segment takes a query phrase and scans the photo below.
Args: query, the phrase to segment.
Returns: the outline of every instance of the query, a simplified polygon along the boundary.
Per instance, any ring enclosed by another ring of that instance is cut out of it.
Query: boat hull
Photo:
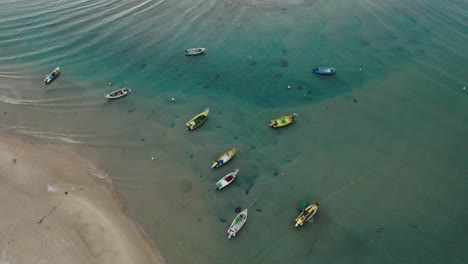
[[[305,208],[297,218],[296,216],[295,223],[296,221],[295,227],[301,226],[305,223],[311,220],[312,218],[316,214],[318,210],[319,202],[312,204]]]
[[[222,178],[215,184],[217,189],[221,190],[222,189],[232,183],[236,178],[237,174],[239,170],[237,168],[235,171],[230,173],[226,175]]]
[[[320,66],[322,67],[317,67],[313,69],[313,72],[317,74],[324,75],[332,75],[336,73],[336,69],[332,67],[324,66]]]
[[[49,75],[48,74],[44,80],[45,84],[49,84],[57,78],[60,74],[60,67],[56,67]]]
[[[205,52],[206,49],[204,48],[189,48],[191,49],[186,49],[185,51],[185,55],[188,56],[192,56],[199,55]]]
[[[245,210],[238,214],[234,219],[230,227],[227,232],[228,234],[228,238],[229,240],[232,236],[236,236],[236,235],[244,225],[246,223],[248,214],[248,209],[245,209]]]
[[[284,127],[289,125],[293,123],[293,122],[297,116],[297,114],[295,113],[291,115],[288,115],[276,118],[277,119],[272,119],[270,122],[269,127],[276,128]]]
[[[206,108],[204,111],[194,117],[186,123],[186,126],[187,130],[193,130],[197,128],[203,124],[207,120],[209,112],[209,108]]]
[[[220,155],[217,160],[213,161],[213,163],[211,167],[212,169],[214,168],[218,168],[223,165],[230,161],[234,156],[236,152],[236,150],[237,149],[233,148]]]
[[[111,100],[120,98],[125,96],[128,95],[129,90],[127,88],[123,88],[118,90],[117,90],[110,93],[106,95],[105,94],[105,98],[109,99]]]

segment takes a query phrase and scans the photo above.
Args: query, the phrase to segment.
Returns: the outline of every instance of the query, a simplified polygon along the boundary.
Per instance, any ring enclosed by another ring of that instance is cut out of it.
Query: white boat
[[[245,209],[245,210],[238,214],[233,221],[228,231],[227,232],[229,236],[228,237],[230,240],[231,236],[235,236],[243,226],[247,220],[247,217],[248,209]]]
[[[106,98],[111,99],[115,99],[120,98],[127,95],[129,91],[127,88],[124,88],[117,90],[105,95]]]
[[[57,78],[60,73],[60,67],[56,67],[49,75],[48,74],[44,80],[45,84],[49,84],[50,83],[56,78]]]
[[[185,55],[187,56],[198,55],[202,53],[207,49],[203,48],[189,48],[191,49],[186,49],[185,51]]]
[[[213,161],[213,163],[211,167],[212,169],[216,167],[217,168],[223,165],[233,158],[236,152],[236,150],[237,149],[233,148],[220,155],[217,159],[218,160]]]
[[[239,169],[234,170],[236,171],[230,173],[226,175],[222,178],[215,184],[217,189],[219,189],[220,190],[228,185],[233,182],[236,177],[238,172],[239,172]]]

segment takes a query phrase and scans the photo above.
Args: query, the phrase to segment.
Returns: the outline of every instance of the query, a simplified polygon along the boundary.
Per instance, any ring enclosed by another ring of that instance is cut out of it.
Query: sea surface
[[[169,263],[459,263],[468,263],[468,191],[468,45],[468,2],[464,0],[283,0],[0,0],[0,129],[34,142],[65,144],[95,162],[94,176],[112,178],[131,218],[139,224]],[[323,201],[314,221],[300,228],[294,228],[298,202]],[[235,238],[227,239],[227,230],[236,213],[249,207],[248,222]],[[196,131],[186,132],[184,124],[206,107],[210,108],[209,120]],[[270,119],[295,112],[300,115],[292,126],[275,130],[267,126]],[[239,150],[235,159],[219,169],[210,170],[212,160],[233,146]],[[217,192],[213,183],[237,167],[240,171],[234,184]],[[131,89],[130,96],[108,102],[103,95],[122,86]],[[315,76],[310,69],[321,64],[337,67],[335,76]],[[42,79],[58,65],[63,72],[52,84],[45,86]],[[184,56],[184,49],[205,46],[206,54],[194,57]]]

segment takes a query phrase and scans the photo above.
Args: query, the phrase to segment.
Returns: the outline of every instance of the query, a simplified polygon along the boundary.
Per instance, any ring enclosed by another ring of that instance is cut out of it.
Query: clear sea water
[[[350,0],[346,1],[282,0],[80,0],[0,0],[0,129],[36,142],[66,144],[96,162],[96,175],[111,178],[117,186],[128,213],[146,232],[169,263],[467,263],[468,202],[468,111],[467,84],[468,2],[461,0]],[[293,220],[298,213],[297,204],[302,201],[323,201],[314,222],[296,230]],[[249,221],[235,238],[228,240],[226,232],[238,209],[248,207]],[[266,126],[272,117],[299,112],[297,123],[284,129],[272,130]],[[185,131],[184,123],[206,107],[211,110],[208,122],[193,133]],[[232,146],[240,150],[236,158],[221,169],[210,170],[211,161]],[[214,182],[239,167],[238,179],[225,190],[215,191]],[[124,86],[133,90],[126,98],[111,102],[105,100],[103,94]],[[322,65],[335,66],[338,72],[335,76],[318,76],[311,73],[311,68]],[[62,75],[48,87],[41,80],[57,66],[62,68]],[[184,57],[184,48],[206,47],[206,54],[195,57]]]

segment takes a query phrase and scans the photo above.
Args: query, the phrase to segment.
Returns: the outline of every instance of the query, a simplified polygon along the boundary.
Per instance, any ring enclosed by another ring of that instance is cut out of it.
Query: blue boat
[[[326,75],[331,75],[336,73],[336,69],[332,67],[325,66],[321,66],[313,69],[313,72],[317,74]]]
[[[48,76],[44,79],[45,84],[49,84],[50,83],[56,78],[57,78],[60,73],[60,67],[55,68]]]

